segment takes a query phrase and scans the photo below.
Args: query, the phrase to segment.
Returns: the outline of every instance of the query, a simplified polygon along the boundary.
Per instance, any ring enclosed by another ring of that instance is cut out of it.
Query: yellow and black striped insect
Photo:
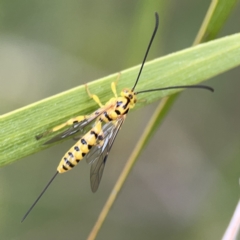
[[[49,144],[63,139],[79,132],[83,135],[69,151],[68,150],[61,160],[55,174],[33,204],[24,216],[22,222],[27,216],[52,182],[59,173],[63,173],[73,168],[81,160],[85,158],[87,162],[91,164],[90,176],[91,188],[93,192],[97,191],[101,180],[105,165],[110,151],[113,145],[115,139],[124,121],[129,110],[133,108],[137,101],[136,96],[139,94],[154,91],[158,91],[181,88],[199,88],[213,91],[213,88],[203,85],[173,86],[169,87],[145,90],[136,92],[135,90],[150,48],[158,28],[159,18],[157,13],[155,13],[156,22],[155,23],[155,27],[146,51],[144,58],[134,85],[131,89],[126,88],[121,91],[121,96],[117,96],[116,85],[117,81],[112,83],[111,87],[114,95],[104,106],[96,95],[91,94],[86,85],[87,92],[89,95],[100,107],[99,109],[90,115],[86,116],[80,116],[71,119],[65,123],[55,127],[52,129],[36,136],[37,140],[48,135],[49,134],[58,131],[67,126],[71,126],[67,129],[43,144]],[[90,129],[86,130],[90,124]]]

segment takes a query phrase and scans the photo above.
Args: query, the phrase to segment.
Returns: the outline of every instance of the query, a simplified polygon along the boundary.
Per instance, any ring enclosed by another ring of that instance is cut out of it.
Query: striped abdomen
[[[94,127],[81,138],[68,152],[64,155],[59,164],[57,170],[60,174],[61,173],[65,172],[71,169],[75,166],[76,166],[79,161],[83,159],[85,155],[89,152],[92,147],[97,144],[103,139],[101,121],[97,121],[97,122]]]

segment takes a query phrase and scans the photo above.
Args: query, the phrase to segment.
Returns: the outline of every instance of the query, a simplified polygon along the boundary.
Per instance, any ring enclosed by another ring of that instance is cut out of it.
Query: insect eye
[[[131,100],[133,98],[132,94],[129,94],[128,98],[129,97]]]

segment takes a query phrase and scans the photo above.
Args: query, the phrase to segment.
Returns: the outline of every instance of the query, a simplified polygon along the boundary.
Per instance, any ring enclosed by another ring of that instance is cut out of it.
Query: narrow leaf
[[[0,166],[4,165],[48,147],[48,145],[43,146],[42,143],[47,140],[36,141],[35,136],[40,133],[74,116],[88,114],[98,107],[94,101],[90,101],[88,95],[86,94],[84,85],[70,90],[1,116],[0,119]],[[150,61],[145,65],[142,76],[136,90],[142,90],[177,85],[185,85],[196,84],[239,65],[240,63],[240,34],[235,34],[230,36],[200,45],[160,58]],[[109,84],[117,78],[117,73],[110,76],[100,79],[89,84],[89,89],[100,97],[103,103],[113,96]],[[125,87],[132,87],[138,72],[139,65],[121,72],[118,89]],[[177,92],[176,90],[155,92],[138,95],[140,99],[148,100],[138,103],[138,107],[143,106],[164,97]]]

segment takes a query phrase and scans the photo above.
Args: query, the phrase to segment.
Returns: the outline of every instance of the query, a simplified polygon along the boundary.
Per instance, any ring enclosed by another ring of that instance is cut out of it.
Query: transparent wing
[[[64,131],[58,134],[43,144],[43,145],[53,143],[61,140],[65,138],[73,135],[77,133],[78,132],[83,132],[80,134],[84,134],[88,129],[85,129],[87,125],[88,125],[91,123],[105,111],[111,108],[113,106],[108,106],[99,109],[90,115],[85,119],[79,122],[73,124],[71,127]]]
[[[92,192],[96,192],[99,186],[102,176],[107,159],[110,151],[112,147],[118,133],[126,117],[125,115],[124,115],[115,122],[110,122],[104,125],[103,127],[104,141],[102,146],[94,146],[89,153],[86,158],[87,162],[91,164],[90,177],[91,186]]]
[[[90,151],[86,156],[86,162],[89,164],[91,164],[96,161],[103,152],[105,150],[107,150],[108,142],[109,144],[109,139],[111,138],[115,128],[116,128],[117,123],[109,122],[102,127],[103,137],[103,143],[104,144],[100,145],[99,144],[92,147]]]
[[[56,142],[73,135],[77,133],[78,132],[83,132],[80,134],[84,134],[83,129],[95,119],[96,119],[97,116],[93,118],[84,119],[84,120],[77,123],[76,124],[74,123],[71,127],[64,131],[58,134],[46,142],[45,141],[44,145],[49,144]]]

